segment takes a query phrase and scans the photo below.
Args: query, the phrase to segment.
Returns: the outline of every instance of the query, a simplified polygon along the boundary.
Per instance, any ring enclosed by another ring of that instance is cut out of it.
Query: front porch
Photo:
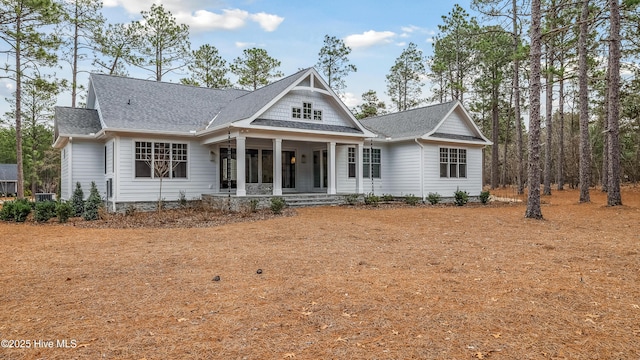
[[[212,197],[228,196],[239,197],[260,197],[286,196],[303,194],[310,195],[335,195],[339,193],[364,193],[362,168],[363,150],[364,145],[362,139],[325,138],[298,136],[285,139],[274,137],[266,138],[260,133],[254,133],[249,137],[246,130],[244,132],[230,133],[226,139],[205,143],[210,147],[211,160],[215,165],[217,176],[216,182],[212,188]]]

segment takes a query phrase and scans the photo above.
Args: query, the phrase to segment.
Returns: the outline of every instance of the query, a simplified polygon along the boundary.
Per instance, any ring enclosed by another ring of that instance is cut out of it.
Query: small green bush
[[[490,196],[490,192],[488,191],[482,191],[479,196],[479,198],[482,204],[487,204],[489,201]]]
[[[464,206],[468,201],[469,197],[467,192],[466,191],[462,191],[458,189],[458,190],[454,192],[454,203],[458,206]]]
[[[45,222],[52,218],[56,216],[56,201],[40,201],[35,204],[34,219],[38,222]]]
[[[386,202],[390,202],[394,201],[394,196],[390,194],[383,194],[382,197],[382,201]]]
[[[364,201],[366,205],[374,206],[378,206],[378,205],[380,201],[380,197],[372,193],[368,193],[364,198]]]
[[[74,216],[78,217],[83,215],[85,209],[84,208],[85,206],[84,195],[80,182],[76,182],[76,188],[73,193],[71,200],[71,204],[74,210]]]
[[[24,199],[20,199],[15,201],[13,212],[14,214],[14,220],[17,222],[24,222],[30,213],[32,209],[32,206],[28,200]]]
[[[345,202],[349,205],[355,205],[358,203],[359,195],[360,194],[349,194],[345,196]]]
[[[70,217],[74,216],[74,210],[72,204],[69,202],[62,201],[56,204],[56,213],[58,220],[59,223],[66,223]]]
[[[435,205],[439,203],[440,203],[441,199],[440,193],[439,195],[436,191],[436,193],[431,193],[431,192],[427,195],[427,199],[431,205]]]
[[[14,221],[15,217],[14,208],[15,210],[15,201],[5,201],[3,205],[2,209],[0,209],[0,220],[7,221]]]
[[[271,199],[271,203],[270,207],[271,211],[275,214],[281,214],[286,205],[286,203],[284,199],[280,197],[274,197],[272,198]]]
[[[99,210],[102,206],[102,200],[96,186],[95,182],[92,182],[91,185],[90,194],[84,206],[84,212],[82,215],[84,220],[90,221],[95,220],[100,219]]]
[[[257,212],[259,201],[258,199],[251,199],[249,203],[249,209],[251,213],[253,213]]]
[[[405,203],[412,206],[416,206],[419,203],[420,199],[420,198],[412,194],[408,194],[410,195],[405,196]]]

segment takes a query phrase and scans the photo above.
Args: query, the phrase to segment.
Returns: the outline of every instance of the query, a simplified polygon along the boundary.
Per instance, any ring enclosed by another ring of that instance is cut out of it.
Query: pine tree
[[[425,60],[422,51],[418,49],[416,44],[410,43],[407,47],[396,60],[389,73],[386,77],[387,85],[387,93],[398,111],[404,111],[416,107],[423,101],[420,97],[422,93],[421,87],[425,84],[422,81],[426,73],[424,64]]]
[[[276,79],[285,75],[277,69],[281,64],[281,62],[269,56],[266,50],[257,48],[252,48],[243,50],[243,56],[236,58],[231,66],[231,71],[238,76],[238,84],[245,89],[255,90],[258,88],[269,84],[272,79]]]
[[[180,82],[187,85],[202,86],[209,88],[228,88],[232,86],[231,82],[227,77],[229,69],[225,60],[220,56],[217,48],[206,43],[196,50],[192,51],[192,55],[193,61],[187,66],[191,73],[191,77],[181,79]]]
[[[357,72],[357,67],[349,62],[348,56],[351,52],[351,48],[345,45],[344,41],[333,36],[325,35],[324,44],[319,53],[319,59],[317,66],[322,74],[324,74],[330,88],[337,93],[341,93],[346,87],[344,78],[351,72]]]
[[[78,217],[83,215],[85,209],[84,194],[80,182],[76,182],[76,187],[71,198],[71,202],[73,209],[74,216]]]

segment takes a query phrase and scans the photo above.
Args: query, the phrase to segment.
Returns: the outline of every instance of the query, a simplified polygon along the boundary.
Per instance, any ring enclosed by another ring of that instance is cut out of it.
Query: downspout
[[[425,201],[424,190],[424,168],[423,170],[424,164],[424,147],[425,146],[420,143],[418,138],[413,139],[420,148],[420,167],[419,165],[420,171],[420,186],[421,198],[423,202]]]

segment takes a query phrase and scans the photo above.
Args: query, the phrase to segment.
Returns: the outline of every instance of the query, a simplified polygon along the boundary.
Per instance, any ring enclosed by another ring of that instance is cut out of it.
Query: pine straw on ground
[[[543,199],[543,221],[523,219],[525,204],[460,207],[328,207],[301,209],[287,216],[208,227],[112,229],[68,225],[0,224],[2,252],[0,256],[0,338],[31,341],[31,349],[0,349],[0,359],[378,359],[638,359],[640,355],[640,189],[624,188],[622,207],[605,207],[604,195],[593,189],[591,204],[577,204],[578,194],[575,190],[556,191]],[[76,348],[32,348],[36,340],[66,340]],[[495,195],[515,198],[508,189]]]

